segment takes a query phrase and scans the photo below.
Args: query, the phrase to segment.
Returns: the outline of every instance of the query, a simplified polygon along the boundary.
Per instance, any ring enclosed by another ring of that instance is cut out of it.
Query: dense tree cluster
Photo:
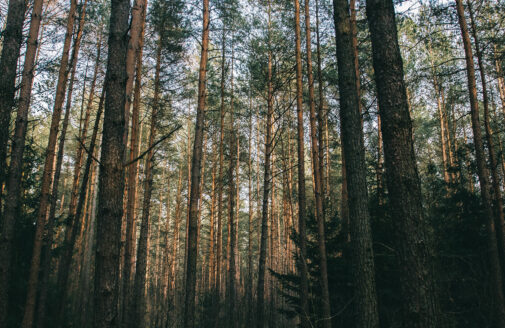
[[[0,268],[0,327],[323,327],[392,328],[505,327],[505,218],[503,198],[505,187],[504,123],[505,113],[505,3],[501,0],[398,1],[388,0],[256,0],[0,0]]]

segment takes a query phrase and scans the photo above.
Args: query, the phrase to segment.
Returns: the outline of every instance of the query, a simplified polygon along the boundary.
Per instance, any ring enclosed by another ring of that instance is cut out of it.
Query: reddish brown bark
[[[297,137],[298,145],[297,151],[298,161],[298,218],[300,245],[300,270],[301,282],[300,295],[301,321],[302,327],[309,327],[310,323],[308,307],[308,298],[304,297],[308,294],[308,270],[306,264],[306,213],[305,168],[304,133],[303,110],[302,66],[301,59],[301,41],[300,18],[300,5],[298,0],[295,0],[295,35],[296,73],[297,122],[297,127],[298,133]]]
[[[58,82],[56,88],[56,96],[51,121],[48,145],[46,149],[44,166],[41,187],[41,193],[38,212],[36,233],[35,233],[33,250],[28,283],[28,289],[22,327],[27,328],[32,326],[35,308],[36,294],[39,273],[40,261],[40,257],[44,230],[47,219],[48,211],[48,207],[50,203],[50,191],[54,174],[53,169],[56,152],[56,146],[59,127],[65,94],[69,71],[69,54],[72,38],[77,4],[77,0],[71,0],[68,14],[65,38],[63,48],[58,77]]]
[[[123,307],[122,318],[129,322],[127,314],[130,310],[129,303],[132,298],[132,286],[135,269],[136,224],[137,196],[138,193],[137,188],[138,180],[139,160],[127,167],[127,194],[126,217],[126,235],[125,250],[122,280],[123,280]],[[142,74],[142,59],[144,40],[145,27],[146,3],[141,6],[140,31],[131,31],[131,34],[139,35],[138,46],[134,47],[136,62],[136,68],[134,93],[131,128],[131,134],[129,150],[129,162],[133,161],[139,156],[140,136],[140,109]],[[129,99],[127,93],[127,113],[129,113]],[[127,66],[129,58],[127,53]],[[127,82],[127,90],[128,88],[129,78]],[[132,43],[133,36],[129,42]],[[137,10],[133,7],[132,10]]]
[[[273,116],[274,111],[273,102],[272,61],[271,38],[271,2],[268,0],[268,60],[267,69],[268,73],[267,88],[267,113],[266,122],[265,145],[264,173],[263,180],[263,196],[261,216],[260,250],[258,267],[257,314],[256,322],[258,328],[263,328],[265,324],[265,305],[265,283],[267,252],[268,226],[268,206],[270,189],[273,184],[271,181],[271,158],[273,146],[272,134]]]
[[[95,270],[94,327],[98,328],[113,327],[117,326],[119,318],[117,306],[119,286],[119,269],[121,230],[121,223],[123,214],[124,174],[125,170],[124,163],[125,153],[124,134],[125,126],[126,72],[126,56],[128,45],[128,37],[130,0],[112,0],[111,5],[111,13],[109,26],[108,55],[105,89],[105,106],[99,180]]]
[[[195,320],[194,316],[195,306],[196,265],[197,261],[197,233],[198,207],[200,196],[200,179],[203,142],[203,134],[205,114],[206,90],[205,79],[206,81],[208,51],[209,35],[209,0],[203,0],[203,21],[201,57],[200,61],[198,91],[198,103],[196,116],[195,133],[191,171],[191,186],[188,212],[189,212],[188,219],[189,223],[187,236],[188,254],[185,282],[186,294],[185,292],[184,328],[193,328],[195,324]]]
[[[314,81],[312,71],[312,61],[311,38],[309,0],[305,0],[305,15],[307,63],[308,86],[309,92],[310,124],[311,150],[313,166],[313,170],[316,212],[316,217],[318,224],[319,265],[319,269],[322,297],[321,303],[322,309],[322,322],[324,328],[331,328],[331,308],[328,282],[326,244],[325,229],[325,218],[323,206],[322,180],[317,132],[315,105],[314,94]]]
[[[137,252],[136,271],[133,291],[132,310],[133,313],[132,318],[129,322],[130,328],[145,326],[145,297],[147,264],[149,251],[149,228],[151,219],[150,216],[150,205],[153,186],[154,144],[154,140],[156,136],[156,130],[157,118],[160,107],[160,78],[162,49],[161,36],[159,37],[156,58],[156,69],[154,85],[154,96],[151,116],[149,142],[148,146],[149,151],[147,155],[145,167],[145,181],[141,229],[139,239],[139,244]]]

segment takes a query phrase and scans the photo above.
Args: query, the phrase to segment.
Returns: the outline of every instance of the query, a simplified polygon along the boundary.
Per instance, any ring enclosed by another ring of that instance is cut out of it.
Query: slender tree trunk
[[[215,293],[216,279],[216,275],[215,268],[216,270],[215,237],[216,233],[215,228],[215,222],[216,196],[216,171],[218,163],[217,162],[217,154],[215,144],[213,141],[213,153],[214,155],[213,160],[212,175],[211,194],[210,217],[209,245],[209,275],[208,280],[209,286],[209,290],[211,293]]]
[[[217,254],[216,263],[217,267],[216,280],[216,289],[215,293],[219,300],[221,294],[222,258],[222,223],[223,201],[223,177],[224,179],[223,171],[224,163],[223,165],[224,155],[224,129],[225,107],[224,91],[225,86],[224,86],[226,74],[225,70],[226,52],[226,35],[223,28],[222,35],[222,55],[221,64],[220,109],[220,125],[219,148],[219,164],[218,181],[219,185],[218,194],[218,219],[217,242]],[[219,305],[218,301],[217,305]]]
[[[431,71],[433,83],[433,87],[436,95],[437,101],[437,106],[439,118],[440,127],[440,131],[442,158],[444,180],[445,184],[449,185],[450,181],[449,172],[449,163],[448,163],[446,143],[447,138],[446,134],[447,132],[445,123],[446,119],[445,110],[444,105],[442,99],[443,90],[439,83],[435,68],[434,57],[432,49],[431,39],[428,44],[428,48],[430,60]]]
[[[483,105],[484,113],[483,117],[489,154],[491,175],[491,182],[493,195],[492,200],[494,203],[495,221],[497,240],[497,247],[502,256],[501,260],[502,278],[505,262],[502,257],[505,255],[505,227],[502,196],[500,188],[500,180],[498,172],[498,160],[495,151],[493,137],[493,133],[490,122],[489,105],[489,100],[487,92],[487,80],[486,78],[482,52],[480,46],[478,35],[471,3],[467,0],[471,27],[480,75],[483,95]]]
[[[182,188],[182,163],[179,169],[179,173],[176,198],[176,208],[174,224],[174,228],[172,246],[171,266],[170,264],[171,272],[171,289],[174,296],[173,301],[175,307],[177,299],[176,297],[177,293],[176,292],[176,276],[178,259],[177,259],[179,239],[179,232],[181,216],[181,206],[182,198],[181,194]]]
[[[23,39],[23,26],[26,8],[26,0],[9,0],[8,7],[7,18],[5,27],[2,33],[3,38],[0,62],[0,71],[2,75],[2,79],[0,79],[0,208],[1,210],[3,185],[6,179],[7,167],[7,155],[11,116],[12,109],[15,103],[17,64]]]
[[[348,0],[333,0],[337,52],[339,88],[340,92],[340,109],[341,133],[348,183],[350,228],[351,242],[351,253],[353,264],[352,268],[354,284],[354,301],[356,308],[356,326],[364,328],[379,327],[379,320],[376,289],[372,238],[368,208],[368,200],[366,174],[365,150],[359,105],[358,82],[359,78],[356,74],[356,55],[353,44],[353,31],[350,20]]]
[[[103,34],[101,29],[100,32],[97,47],[97,52],[92,84],[91,83],[90,93],[87,102],[85,115],[82,128],[79,137],[80,142],[79,143],[76,154],[74,168],[73,179],[68,212],[70,217],[74,215],[76,210],[79,188],[79,182],[81,174],[82,164],[84,152],[84,146],[87,136],[87,128],[95,95],[96,83],[100,64],[102,40]]]
[[[137,190],[139,165],[139,161],[128,166],[127,171],[127,195],[126,218],[126,231],[125,258],[123,268],[123,305],[122,320],[128,320],[128,313],[131,313],[129,303],[132,298],[132,282],[135,272],[135,248],[137,240],[136,235],[136,230]],[[132,34],[139,34],[138,45],[134,46],[136,62],[136,68],[134,94],[132,114],[129,160],[131,162],[139,156],[140,133],[140,109],[142,74],[142,59],[144,40],[146,7],[146,0],[141,0],[145,2],[139,6],[143,11],[141,14],[139,31],[131,31]],[[129,113],[129,99],[127,93],[127,108],[125,113]],[[136,15],[136,9],[132,8],[133,11]],[[129,42],[132,42],[133,36]],[[127,53],[127,61],[129,58]],[[128,86],[129,78],[127,84],[127,90]]]
[[[126,55],[126,91],[125,114],[125,130],[123,142],[126,146],[127,142],[129,122],[130,118],[130,108],[133,101],[134,101],[132,93],[133,89],[134,75],[138,56],[141,55],[140,49],[143,45],[141,40],[144,28],[145,18],[145,12],[147,5],[147,0],[135,0],[131,9],[130,33],[128,43],[128,47]]]
[[[303,108],[302,70],[301,55],[301,42],[300,19],[300,5],[298,0],[295,0],[295,31],[296,43],[295,47],[296,59],[297,112],[298,134],[298,179],[299,227],[300,249],[300,258],[302,263],[300,265],[301,285],[300,304],[302,313],[301,318],[301,327],[309,327],[309,321],[308,298],[304,297],[308,295],[308,276],[306,262],[306,245],[305,228],[306,212],[305,181],[304,137]]]
[[[21,194],[21,181],[23,169],[23,158],[28,117],[35,66],[35,58],[37,51],[39,31],[43,4],[43,0],[35,0],[33,5],[24,62],[15,128],[11,149],[11,159],[6,182],[6,198],[3,216],[1,220],[0,247],[0,285],[0,326],[7,326],[7,314],[8,296],[11,268],[11,261],[13,257],[12,248],[12,244],[14,236],[14,225],[19,209],[19,202]],[[39,235],[42,236],[42,227]],[[44,226],[43,222],[39,225]]]
[[[473,55],[463,5],[461,0],[456,0],[456,6],[465,52],[466,66],[471,110],[472,126],[478,172],[482,198],[487,222],[489,255],[492,284],[493,284],[493,295],[495,307],[497,327],[505,327],[505,302],[503,293],[502,270],[500,266],[495,224],[493,219],[492,198],[490,194],[489,173],[487,168],[481,132],[477,94],[475,73]],[[486,132],[488,132],[488,125],[486,122]],[[484,92],[484,97],[488,97]],[[485,112],[489,112],[486,108]],[[489,114],[485,113],[485,117]],[[488,146],[492,147],[492,143]],[[501,231],[501,226],[498,231]]]
[[[266,125],[265,148],[264,170],[262,211],[261,226],[260,249],[258,269],[257,312],[257,328],[263,328],[265,324],[265,319],[264,315],[265,309],[264,303],[266,267],[265,267],[267,256],[268,222],[268,208],[269,196],[271,185],[271,158],[273,146],[272,136],[273,114],[274,113],[273,102],[272,60],[271,41],[271,2],[268,0],[268,62],[267,66],[268,74],[267,86],[268,90],[267,97],[267,112]]]
[[[323,80],[322,73],[322,65],[320,43],[319,14],[319,0],[315,0],[316,30],[316,49],[317,69],[318,91],[318,106],[317,110],[318,134],[317,132],[318,140],[319,169],[321,177],[321,196],[323,200],[323,212],[325,210],[328,192],[326,181],[324,166],[324,156],[325,152],[324,145],[324,119],[325,115],[324,104]]]
[[[69,71],[69,54],[72,38],[77,4],[77,0],[70,0],[70,7],[67,20],[67,24],[62,56],[61,58],[54,106],[51,121],[48,145],[46,149],[44,166],[42,179],[36,230],[28,282],[28,291],[22,325],[25,328],[32,326],[35,307],[37,286],[39,274],[40,258],[43,236],[48,213],[48,208],[50,201],[50,191],[52,183],[54,162],[58,132],[59,127]]]
[[[314,92],[314,81],[312,71],[312,60],[310,18],[309,0],[305,0],[305,15],[306,39],[307,61],[307,69],[309,93],[310,121],[310,126],[311,146],[312,154],[315,197],[316,207],[316,216],[318,224],[318,239],[320,267],[320,279],[322,295],[322,313],[323,327],[327,328],[331,328],[331,306],[330,302],[328,280],[325,229],[325,218],[323,206],[322,179],[319,154],[319,146],[318,144]]]
[[[170,174],[170,170],[168,168],[166,186],[167,184],[166,205],[166,217],[164,236],[164,246],[162,266],[163,277],[162,290],[162,295],[161,304],[159,309],[161,317],[160,324],[161,327],[165,327],[167,323],[169,307],[169,300],[168,295],[170,276],[170,244],[169,240],[170,222],[170,213],[172,201],[171,194],[170,184],[171,180]]]
[[[228,171],[229,199],[229,204],[228,208],[229,214],[228,224],[229,228],[228,232],[229,248],[227,284],[228,321],[228,327],[237,327],[238,323],[236,304],[237,299],[236,290],[238,279],[237,280],[238,239],[236,234],[238,231],[237,222],[238,224],[238,217],[236,211],[238,208],[237,194],[238,178],[238,152],[237,147],[238,145],[236,133],[234,107],[234,88],[233,84],[234,56],[233,46],[232,44],[231,63],[231,84],[230,117],[230,159]]]
[[[146,277],[149,248],[150,205],[153,186],[153,177],[154,151],[152,148],[156,134],[157,117],[159,110],[161,58],[162,50],[162,41],[161,36],[158,42],[158,46],[156,58],[156,67],[153,104],[151,118],[151,123],[149,141],[149,151],[146,160],[144,197],[143,202],[141,228],[137,253],[136,271],[133,292],[132,309],[133,317],[129,324],[131,328],[145,326],[145,303]]]
[[[413,145],[412,125],[403,72],[403,65],[398,42],[393,3],[391,0],[368,0],[366,8],[372,43],[373,63],[382,125],[387,181],[393,221],[397,244],[398,257],[404,314],[403,326],[424,328],[439,327],[440,317],[433,273],[433,263],[429,230],[423,216],[421,189]]]
[[[247,322],[251,323],[253,319],[253,266],[253,220],[254,216],[253,207],[253,197],[252,174],[252,148],[253,128],[252,119],[253,115],[252,106],[252,98],[249,93],[249,129],[248,152],[248,226],[247,265],[247,282],[246,286],[247,312]]]
[[[117,306],[119,286],[119,268],[121,233],[121,223],[123,214],[124,175],[125,169],[123,161],[125,157],[124,132],[125,128],[126,74],[126,57],[128,45],[128,36],[130,0],[112,0],[111,9],[108,46],[108,56],[105,92],[105,106],[99,182],[96,258],[95,273],[94,328],[117,327],[119,319]]]
[[[184,328],[193,328],[195,324],[194,312],[195,310],[195,291],[196,277],[197,251],[197,242],[196,238],[197,231],[198,207],[200,196],[200,177],[202,150],[206,95],[206,81],[209,34],[209,0],[203,0],[203,19],[202,42],[198,89],[198,102],[196,118],[195,131],[191,172],[191,186],[189,206],[189,227],[187,235],[188,255],[185,283],[186,292],[185,297],[184,324]]]
[[[42,268],[42,280],[40,284],[37,324],[41,327],[44,325],[46,303],[51,257],[51,245],[52,243],[58,193],[59,181],[63,159],[65,142],[71,108],[73,87],[74,83],[78,57],[85,20],[85,13],[87,4],[87,0],[85,0],[81,9],[81,14],[77,34],[75,39],[70,62],[71,68],[71,75],[67,92],[65,113],[58,147],[58,152],[56,160],[56,166],[54,174],[51,199],[50,198],[49,216],[46,225],[46,230],[43,241],[45,246],[44,250]],[[63,293],[60,293],[57,303],[57,310],[63,307],[64,301],[61,297]],[[58,285],[60,292],[65,291],[66,285]],[[61,314],[58,310],[57,317],[57,322],[61,322]],[[36,290],[32,293],[36,294]]]
[[[309,327],[309,320],[308,297],[308,276],[306,262],[306,245],[305,228],[306,212],[305,181],[304,139],[303,106],[302,72],[301,55],[301,42],[300,19],[300,5],[298,0],[295,0],[295,29],[296,45],[295,44],[296,59],[297,112],[298,134],[298,199],[299,211],[298,209],[299,223],[300,253],[301,264],[300,265],[301,287],[300,291],[301,309],[301,327]]]

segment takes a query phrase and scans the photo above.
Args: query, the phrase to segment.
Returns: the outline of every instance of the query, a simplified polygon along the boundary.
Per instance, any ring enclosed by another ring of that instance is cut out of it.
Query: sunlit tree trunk
[[[139,160],[127,167],[127,183],[126,190],[127,194],[126,215],[126,236],[124,260],[122,278],[123,287],[122,320],[128,320],[128,314],[130,310],[130,305],[129,303],[132,298],[132,287],[135,268],[136,227],[137,191],[139,165]],[[146,6],[146,0],[141,0],[139,4],[141,11],[139,21],[140,26],[138,31],[135,29],[131,31],[131,37],[129,47],[133,46],[134,55],[127,54],[127,66],[128,68],[130,56],[136,59],[136,63],[131,63],[135,68],[135,85],[133,93],[133,106],[131,116],[131,131],[129,151],[129,162],[131,162],[139,156],[140,136],[140,110],[142,74],[142,59],[144,42]],[[125,112],[129,115],[130,109],[128,90],[130,79],[128,76],[127,87],[127,100]],[[137,8],[132,8],[133,13],[132,18],[132,23],[137,19]],[[135,46],[131,44],[138,35]]]
[[[322,297],[321,301],[323,320],[322,325],[327,328],[331,328],[331,308],[329,292],[327,268],[326,240],[325,235],[325,217],[323,208],[322,177],[320,164],[318,138],[317,135],[317,125],[315,108],[314,85],[314,81],[312,71],[312,60],[310,18],[309,0],[305,0],[305,17],[307,61],[307,69],[309,94],[310,124],[311,150],[313,166],[314,185],[316,208],[316,217],[318,224],[318,239],[320,268],[319,269]]]
[[[468,28],[465,16],[463,5],[461,0],[456,0],[456,6],[459,24],[464,45],[469,96],[470,100],[471,118],[475,151],[479,181],[481,189],[481,195],[484,207],[484,212],[486,219],[488,246],[490,265],[490,272],[496,316],[496,322],[498,327],[505,327],[505,301],[503,293],[502,270],[500,266],[493,209],[492,208],[492,198],[490,192],[489,173],[486,162],[482,137],[477,94],[475,72],[473,54]]]
[[[138,56],[142,55],[140,48],[143,46],[142,37],[145,21],[145,13],[148,0],[135,0],[131,9],[130,33],[128,43],[128,49],[126,55],[126,91],[125,114],[125,132],[123,141],[126,146],[127,142],[129,122],[130,118],[130,109],[133,102],[133,85],[136,66]]]
[[[43,234],[47,218],[50,201],[50,192],[54,172],[53,170],[59,126],[65,95],[69,71],[69,55],[74,25],[77,4],[77,0],[71,0],[68,15],[62,56],[59,69],[55,100],[51,121],[48,143],[45,154],[45,159],[41,187],[41,193],[37,218],[37,223],[28,282],[28,289],[22,326],[26,328],[32,326],[36,299],[36,293],[38,281]]]
[[[219,299],[221,292],[222,266],[222,252],[223,248],[222,243],[222,223],[223,201],[223,180],[224,176],[223,174],[224,162],[223,164],[224,156],[224,129],[225,107],[225,94],[225,86],[224,86],[226,74],[225,70],[226,52],[226,35],[223,28],[222,35],[222,47],[221,70],[220,93],[220,122],[219,145],[219,161],[218,182],[219,186],[218,191],[218,207],[217,220],[218,218],[217,226],[217,252],[216,263],[217,267],[216,280],[216,290],[215,292]]]
[[[493,137],[493,133],[490,121],[489,104],[489,100],[487,92],[487,78],[486,78],[482,51],[480,47],[480,41],[478,37],[473,10],[470,2],[467,0],[471,27],[471,32],[474,40],[474,44],[480,76],[482,88],[484,116],[483,116],[490,163],[491,179],[494,207],[497,242],[498,249],[502,256],[501,261],[502,277],[505,266],[505,262],[503,258],[505,254],[505,227],[502,196],[500,188],[500,180],[498,172],[498,160],[495,151]]]
[[[209,34],[209,0],[203,0],[203,21],[201,57],[200,61],[198,91],[198,101],[196,117],[195,132],[191,170],[191,186],[189,204],[189,214],[188,219],[189,223],[187,235],[188,255],[185,282],[185,293],[184,324],[184,328],[193,328],[195,324],[195,291],[196,279],[197,249],[197,233],[198,207],[200,196],[200,189],[202,150],[206,94],[206,87],[205,82],[206,78],[207,66]]]
[[[273,113],[273,92],[272,71],[271,34],[271,4],[269,0],[268,5],[268,60],[267,69],[268,73],[267,88],[267,113],[266,122],[265,145],[264,173],[263,184],[263,194],[261,218],[260,252],[259,256],[258,273],[257,308],[256,322],[258,328],[263,328],[265,324],[265,283],[267,252],[268,228],[268,208],[269,196],[271,185],[271,158],[273,146],[272,135]]]
[[[42,280],[40,284],[39,293],[38,315],[37,319],[39,327],[43,325],[45,318],[45,312],[49,273],[50,268],[52,239],[57,202],[60,174],[63,161],[64,149],[72,102],[72,95],[78,57],[85,20],[85,14],[87,3],[86,0],[81,9],[81,15],[79,21],[79,25],[76,37],[74,43],[70,61],[71,71],[71,75],[67,92],[65,113],[62,125],[56,160],[56,166],[54,172],[52,191],[50,202],[48,219],[46,225],[46,231],[44,237],[44,249],[42,267]],[[67,286],[65,280],[65,284],[58,284],[59,294],[59,298],[57,302],[57,322],[61,322],[61,311],[64,303],[64,294]],[[72,229],[70,227],[67,231]]]

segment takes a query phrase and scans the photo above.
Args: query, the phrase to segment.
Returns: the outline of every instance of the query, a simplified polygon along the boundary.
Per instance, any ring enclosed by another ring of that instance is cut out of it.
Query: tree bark
[[[128,313],[131,313],[129,303],[132,298],[132,281],[135,274],[135,248],[137,240],[136,233],[137,187],[138,182],[139,160],[127,167],[127,194],[126,217],[126,232],[125,255],[122,278],[123,280],[123,304],[122,320],[128,320]],[[131,31],[132,34],[139,34],[138,46],[134,47],[136,60],[135,64],[136,68],[134,94],[132,114],[129,162],[133,161],[139,156],[140,134],[140,122],[139,118],[140,114],[140,104],[142,76],[142,58],[144,42],[146,6],[145,1],[143,3],[140,22],[140,31]],[[127,93],[127,108],[126,113],[129,113],[129,102]],[[132,42],[133,37],[129,40]],[[127,53],[127,61],[129,58]]]
[[[217,248],[217,252],[216,263],[217,267],[216,276],[216,290],[215,292],[218,299],[220,298],[221,289],[222,263],[222,223],[223,201],[223,177],[224,179],[223,171],[224,163],[223,165],[224,155],[224,129],[225,107],[225,86],[224,86],[226,74],[225,70],[226,54],[226,36],[223,28],[222,35],[222,47],[221,70],[220,93],[220,124],[219,147],[219,161],[218,182],[219,186],[218,191],[218,208]],[[217,303],[218,307],[219,303]]]
[[[206,92],[206,80],[208,51],[209,35],[209,0],[203,0],[203,23],[201,56],[199,72],[198,95],[198,103],[196,116],[195,133],[191,171],[191,188],[188,213],[189,227],[187,235],[188,255],[185,283],[186,293],[185,292],[184,328],[193,328],[195,324],[194,312],[195,310],[195,291],[196,279],[197,249],[197,241],[198,207],[200,196],[200,176],[202,153],[205,112]]]
[[[119,323],[117,304],[118,300],[119,280],[119,269],[121,230],[121,224],[123,213],[124,174],[125,170],[123,161],[125,157],[124,131],[125,127],[126,73],[126,56],[128,45],[128,23],[130,4],[129,0],[112,0],[109,33],[107,71],[106,75],[104,124],[99,181],[97,233],[95,276],[94,328],[117,327]]]
[[[31,327],[33,323],[33,317],[35,309],[36,295],[40,264],[40,257],[45,226],[47,219],[51,188],[54,173],[53,170],[58,132],[66,89],[69,71],[69,53],[71,44],[77,5],[77,0],[71,0],[68,14],[65,38],[63,48],[58,77],[58,82],[56,88],[56,96],[51,121],[48,145],[46,149],[44,167],[42,176],[41,191],[33,249],[28,282],[28,290],[22,324],[23,328]]]
[[[434,278],[432,272],[433,268],[429,230],[423,216],[421,189],[413,145],[412,125],[403,71],[403,65],[398,42],[393,2],[389,0],[368,0],[366,8],[372,43],[373,63],[380,110],[385,157],[387,184],[398,252],[397,257],[400,270],[400,284],[404,306],[403,326],[424,328],[438,327],[440,318]]]
[[[340,100],[341,137],[345,161],[348,184],[351,249],[354,292],[354,302],[356,309],[356,326],[364,328],[379,327],[379,317],[378,313],[373,246],[370,222],[370,216],[368,210],[368,198],[366,176],[365,148],[364,143],[360,109],[356,67],[355,49],[353,43],[353,32],[349,12],[349,6],[347,0],[333,0],[335,26]]]
[[[305,328],[310,326],[308,302],[308,274],[308,270],[306,264],[306,207],[305,184],[305,165],[304,142],[303,103],[302,71],[301,54],[301,41],[300,18],[300,5],[298,0],[295,0],[295,37],[296,73],[297,114],[298,134],[298,147],[297,151],[298,159],[298,213],[299,227],[300,249],[300,271],[301,281],[300,292],[301,326]]]
[[[479,71],[481,80],[483,99],[483,105],[484,113],[483,117],[486,135],[486,141],[488,146],[491,175],[491,182],[493,195],[492,200],[494,204],[495,222],[496,227],[497,243],[498,250],[501,255],[501,260],[502,278],[505,267],[504,255],[505,257],[505,227],[502,196],[500,188],[500,180],[498,172],[498,160],[495,151],[493,137],[493,133],[490,122],[489,104],[489,100],[487,92],[487,79],[485,73],[482,50],[481,49],[471,3],[467,0],[472,34],[473,37]]]
[[[126,56],[126,91],[125,114],[125,132],[123,141],[126,146],[127,142],[129,122],[130,118],[130,108],[133,101],[132,93],[134,78],[134,74],[138,56],[142,54],[140,50],[143,42],[141,41],[145,22],[145,12],[147,5],[147,0],[135,0],[131,9],[130,33],[128,43],[128,48]]]
[[[77,34],[74,43],[70,62],[71,70],[71,75],[67,92],[65,112],[58,148],[58,153],[56,159],[56,166],[54,174],[51,198],[50,201],[49,214],[46,226],[46,231],[44,235],[44,249],[42,267],[42,279],[40,286],[38,308],[37,325],[42,327],[45,320],[45,311],[51,259],[51,247],[53,239],[54,222],[55,218],[60,174],[63,161],[64,149],[71,108],[73,87],[75,80],[75,75],[85,19],[85,13],[87,4],[87,0],[85,0],[82,7]],[[56,309],[58,309],[56,322],[61,322],[61,309],[65,303],[61,292],[66,290],[66,285],[58,285],[59,291],[59,296]],[[36,294],[36,290],[30,292]]]
[[[149,248],[150,205],[153,186],[154,151],[152,148],[155,141],[157,118],[160,107],[160,76],[161,66],[162,40],[160,35],[156,57],[156,69],[154,85],[154,94],[151,118],[151,123],[149,141],[149,151],[146,160],[144,197],[143,202],[141,228],[137,253],[136,271],[135,276],[133,292],[132,309],[133,317],[129,324],[132,328],[144,326],[145,303],[146,277]]]
[[[487,167],[481,131],[477,93],[475,72],[473,54],[468,28],[465,16],[463,4],[461,0],[456,0],[456,6],[459,24],[464,45],[469,96],[470,100],[471,118],[475,151],[481,194],[486,220],[489,258],[490,264],[491,283],[492,285],[497,327],[505,327],[505,301],[503,292],[502,269],[500,265],[495,223],[492,205],[492,197],[490,193],[489,171]],[[485,77],[483,81],[485,87]],[[501,233],[501,227],[498,228]],[[484,74],[482,70],[480,74]]]
[[[11,159],[6,182],[6,191],[5,206],[1,222],[0,245],[0,283],[0,326],[7,326],[7,315],[8,295],[12,254],[12,245],[14,234],[14,225],[19,208],[19,204],[21,189],[21,182],[23,167],[23,158],[29,109],[35,68],[35,58],[37,51],[39,31],[43,4],[43,0],[35,0],[33,4],[23,70],[18,103],[18,108],[13,139],[11,149]]]
[[[237,162],[237,142],[234,118],[233,94],[232,96],[230,110],[230,159],[228,172],[229,182],[229,204],[228,208],[229,214],[229,229],[228,234],[230,237],[230,252],[228,260],[229,264],[227,291],[228,315],[228,327],[234,327],[238,324],[236,314],[236,286],[237,282],[236,278],[237,266],[237,241],[235,237],[237,230],[237,219],[235,211],[237,192],[235,182],[235,176],[238,172],[235,173]],[[233,71],[232,73],[232,82],[233,80]]]
[[[272,70],[271,30],[271,2],[268,0],[268,60],[267,69],[268,73],[267,88],[267,112],[266,125],[265,148],[263,187],[263,194],[262,209],[261,226],[260,249],[258,269],[257,312],[257,328],[263,328],[265,324],[265,319],[264,315],[265,309],[264,303],[266,266],[267,253],[268,223],[268,210],[269,196],[271,185],[271,158],[273,145],[272,136],[273,112],[273,93]]]
[[[8,6],[7,19],[5,27],[2,33],[3,38],[0,62],[0,71],[2,75],[2,79],[0,79],[0,191],[3,191],[3,185],[6,179],[7,167],[7,155],[11,116],[12,110],[15,103],[17,64],[23,39],[23,26],[26,8],[26,0],[10,0]],[[0,193],[0,209],[2,202],[3,196]]]
[[[313,168],[313,173],[315,184],[314,189],[315,193],[316,217],[318,224],[318,238],[320,269],[319,269],[322,297],[321,302],[323,319],[321,317],[323,327],[327,328],[331,328],[331,306],[329,294],[327,267],[326,241],[325,234],[325,218],[323,206],[322,179],[319,154],[319,149],[317,133],[315,105],[314,94],[314,81],[312,71],[312,59],[311,40],[309,0],[305,0],[305,16],[307,63],[307,68],[309,95],[310,121],[310,131]]]

